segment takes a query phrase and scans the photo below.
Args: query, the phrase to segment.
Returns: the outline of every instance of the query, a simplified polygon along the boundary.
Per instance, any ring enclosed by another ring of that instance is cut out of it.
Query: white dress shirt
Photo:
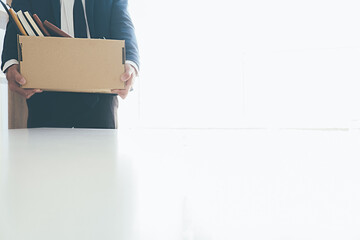
[[[61,14],[61,30],[62,30],[67,33],[71,36],[74,37],[74,33],[73,14],[73,8],[75,0],[60,0]],[[16,59],[13,59],[9,60],[4,64],[3,71],[4,72],[11,66],[15,64],[19,64],[19,63]],[[87,20],[85,0],[82,0],[87,29],[87,35],[89,39],[90,37],[90,33]],[[132,61],[126,60],[126,64],[127,63],[134,67],[136,71],[137,74],[138,72],[138,68],[137,64]]]
[[[73,15],[73,8],[75,0],[60,0],[61,12],[61,29],[73,37],[75,36],[74,32]],[[85,0],[82,0],[87,29],[87,37],[90,38],[90,35],[85,7]]]

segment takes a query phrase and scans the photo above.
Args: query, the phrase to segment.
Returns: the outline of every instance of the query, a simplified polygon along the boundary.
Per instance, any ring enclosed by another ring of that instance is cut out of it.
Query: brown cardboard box
[[[22,88],[38,88],[43,90],[52,91],[89,92],[110,93],[111,89],[124,89],[124,82],[120,80],[121,75],[124,71],[125,55],[125,40],[88,39],[49,37],[38,37],[22,36],[18,35],[18,42],[20,69],[21,73],[28,82]]]

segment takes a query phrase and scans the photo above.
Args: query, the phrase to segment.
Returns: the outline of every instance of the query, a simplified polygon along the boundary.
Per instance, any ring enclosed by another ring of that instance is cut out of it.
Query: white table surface
[[[289,130],[276,131],[258,130],[138,130],[27,129],[3,131],[1,137],[0,182],[0,240],[60,240],[121,239],[166,240],[180,239],[184,240],[277,239],[360,239],[360,173],[360,131],[311,131]]]
[[[121,155],[121,147],[117,148],[118,141],[116,131],[38,129],[36,130],[10,130],[6,141],[6,132],[1,145],[1,190],[0,239],[39,239],[120,239],[125,236],[130,239],[132,224],[131,218],[133,214],[131,162],[126,156]]]

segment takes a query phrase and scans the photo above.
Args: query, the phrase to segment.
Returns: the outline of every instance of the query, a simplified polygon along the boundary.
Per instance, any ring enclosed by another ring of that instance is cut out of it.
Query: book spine
[[[17,13],[19,19],[29,36],[36,36],[36,35],[33,31],[31,27],[27,21],[22,11],[20,9]]]
[[[34,25],[33,27],[27,15],[26,16],[26,12],[23,12],[24,18],[26,19],[29,26],[35,35],[38,36],[38,35],[34,27]]]
[[[41,30],[45,36],[50,36],[50,34],[46,29],[40,19],[37,15],[38,14],[33,14],[33,18]]]
[[[37,25],[34,21],[29,12],[27,10],[24,14],[28,21],[30,25],[34,31],[38,36],[44,36],[43,34]]]
[[[11,17],[14,21],[17,27],[22,35],[28,36],[28,35],[20,22],[20,21],[17,16],[15,12],[11,7],[9,10],[9,11],[11,15]]]
[[[44,22],[44,26],[51,32],[55,34],[56,36],[72,38],[72,37],[54,25],[46,20]]]

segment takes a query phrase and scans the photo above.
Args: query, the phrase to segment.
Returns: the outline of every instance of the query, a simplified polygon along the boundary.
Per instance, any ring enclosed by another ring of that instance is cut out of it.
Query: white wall
[[[0,77],[0,131],[8,128],[8,104],[7,106],[8,92],[7,86],[5,83],[6,80],[4,78]]]
[[[212,0],[182,1],[156,0],[152,1],[138,0],[130,0],[130,7],[137,33],[142,59],[140,86],[132,104],[138,110],[140,126],[159,127],[334,127],[356,126],[360,118],[359,95],[360,31],[357,32],[360,16],[357,11],[357,1],[349,0],[342,1],[306,0],[301,2],[280,0],[270,1],[261,0],[217,1]],[[123,116],[129,114],[123,111]]]
[[[7,93],[8,95],[7,81],[3,73],[1,71],[0,73],[0,131],[8,128],[8,102],[7,104],[8,97]],[[4,30],[0,30],[0,52],[2,52],[2,47],[4,34]],[[1,60],[0,62],[1,64]]]
[[[7,102],[8,98],[7,94],[8,94],[7,86],[7,82],[4,74],[0,70],[0,131],[8,128],[8,106]],[[0,54],[2,51],[3,45],[3,41],[6,25],[8,21],[8,16],[4,9],[1,6],[0,11]],[[1,64],[1,59],[0,62]]]

